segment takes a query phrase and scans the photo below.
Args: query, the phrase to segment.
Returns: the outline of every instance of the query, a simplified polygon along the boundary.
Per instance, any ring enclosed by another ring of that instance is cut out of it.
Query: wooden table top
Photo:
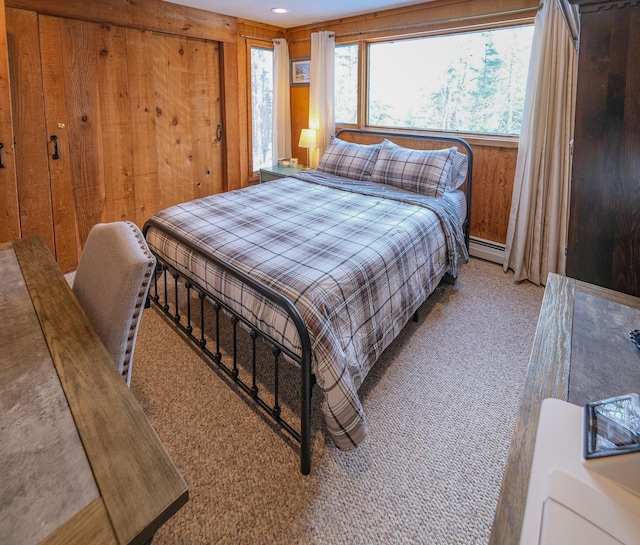
[[[0,271],[3,281],[0,293],[4,322],[0,328],[0,515],[0,534],[3,544],[132,544],[147,543],[161,525],[188,500],[188,488],[130,390],[120,375],[40,237],[0,244]]]
[[[532,463],[541,402],[546,398],[568,399],[572,346],[575,293],[585,294],[640,310],[640,299],[553,273],[548,277],[529,363],[522,400],[516,421],[489,543],[491,545],[515,545],[519,543],[526,503],[529,479]]]

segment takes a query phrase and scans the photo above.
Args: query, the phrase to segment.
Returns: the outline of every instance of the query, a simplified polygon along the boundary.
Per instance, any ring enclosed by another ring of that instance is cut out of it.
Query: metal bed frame
[[[156,274],[148,298],[172,323],[183,336],[194,344],[204,356],[208,366],[221,371],[277,425],[300,444],[300,472],[305,475],[309,474],[311,467],[311,398],[315,377],[312,372],[311,363],[312,358],[310,336],[304,320],[295,305],[285,296],[181,236],[170,232],[172,238],[228,274],[238,279],[264,297],[280,307],[291,319],[296,328],[301,344],[301,354],[295,354],[269,335],[263,332],[213,294],[197,284],[157,256]],[[300,415],[300,432],[282,417],[279,396],[279,375],[280,361],[283,354],[300,366],[301,378]],[[469,240],[473,158],[471,147],[461,138],[439,135],[345,129],[338,132],[337,136],[348,134],[376,136],[390,138],[408,138],[449,142],[463,147],[468,155],[468,170],[466,186],[467,215],[464,222],[465,242],[468,250]],[[265,340],[271,347],[273,355],[273,398],[270,402],[260,395],[257,377],[257,339]],[[246,379],[238,366],[237,336],[238,326],[245,327],[251,339],[250,377]],[[230,364],[224,361],[220,349],[221,343],[220,320],[226,314],[232,325],[232,351]],[[205,338],[205,302],[207,298],[213,305],[214,317],[210,339]],[[149,227],[164,232],[163,226],[152,217],[144,224],[143,231],[145,238]],[[180,294],[184,288],[186,311],[182,315],[180,308]],[[198,298],[197,309],[193,309],[192,296],[195,292]],[[199,320],[199,325],[194,329],[194,322]],[[171,295],[175,300],[170,304]]]

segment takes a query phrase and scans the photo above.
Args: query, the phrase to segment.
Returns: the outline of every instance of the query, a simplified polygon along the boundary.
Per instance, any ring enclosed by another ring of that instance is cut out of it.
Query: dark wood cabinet
[[[580,8],[580,31],[573,167],[566,273],[570,277],[640,297],[640,1],[598,2],[591,0],[569,0]]]

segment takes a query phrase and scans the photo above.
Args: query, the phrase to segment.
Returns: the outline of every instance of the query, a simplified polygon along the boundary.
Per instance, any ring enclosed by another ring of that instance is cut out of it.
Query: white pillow
[[[464,182],[467,176],[468,164],[468,158],[466,154],[457,151],[457,148],[453,148],[456,150],[452,156],[452,166],[450,180],[446,190],[453,191],[459,188]]]

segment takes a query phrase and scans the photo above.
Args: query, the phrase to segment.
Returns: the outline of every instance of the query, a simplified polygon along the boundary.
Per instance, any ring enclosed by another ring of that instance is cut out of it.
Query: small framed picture
[[[304,58],[302,59],[297,59],[291,60],[291,69],[290,73],[291,81],[291,85],[309,85],[310,81],[310,58]]]

